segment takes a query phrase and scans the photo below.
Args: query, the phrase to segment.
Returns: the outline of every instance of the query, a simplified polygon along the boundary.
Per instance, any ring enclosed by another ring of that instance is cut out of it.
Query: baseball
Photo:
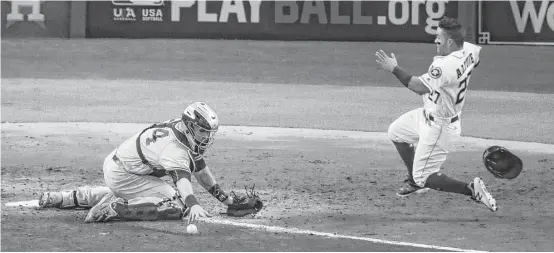
[[[195,234],[198,233],[198,230],[195,224],[189,224],[186,228],[187,233],[191,234]]]

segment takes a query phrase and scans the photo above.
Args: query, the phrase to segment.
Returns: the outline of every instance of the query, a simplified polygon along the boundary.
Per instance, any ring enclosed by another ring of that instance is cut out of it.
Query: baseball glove
[[[521,172],[523,167],[522,160],[517,156],[512,153],[505,148],[500,146],[492,146],[484,151],[483,156],[483,161],[485,166],[488,171],[492,173],[495,177],[505,179],[513,179],[517,177]]]
[[[254,191],[255,184],[251,188],[245,187],[246,194],[237,195],[234,191],[230,193],[234,199],[234,203],[228,206],[226,214],[229,216],[238,217],[242,217],[250,214],[254,215],[260,211],[263,207],[263,203],[261,199]]]

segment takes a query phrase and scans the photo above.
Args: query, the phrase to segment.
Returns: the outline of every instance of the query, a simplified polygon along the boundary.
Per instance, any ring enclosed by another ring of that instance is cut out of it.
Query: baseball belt
[[[427,113],[424,109],[423,111],[424,117],[434,122],[438,122],[434,119],[436,118],[430,113]],[[456,122],[459,118],[459,116],[457,115],[449,119],[447,118],[443,120],[445,120],[450,123],[452,123]]]

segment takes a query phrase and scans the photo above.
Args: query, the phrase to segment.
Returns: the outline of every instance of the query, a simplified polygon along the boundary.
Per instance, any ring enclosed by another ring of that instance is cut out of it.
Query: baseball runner
[[[433,61],[427,72],[420,76],[412,76],[398,66],[397,59],[393,53],[390,57],[383,51],[376,52],[377,61],[383,69],[391,72],[409,89],[423,97],[423,107],[408,112],[402,115],[391,124],[388,130],[388,134],[408,170],[408,176],[403,187],[398,190],[397,195],[402,196],[407,196],[414,193],[422,193],[430,189],[467,195],[477,202],[481,203],[493,211],[497,210],[496,201],[487,190],[484,183],[479,177],[475,177],[472,182],[466,183],[451,178],[439,172],[451,148],[452,142],[461,135],[461,114],[465,101],[465,95],[472,72],[479,64],[481,47],[464,41],[461,26],[456,19],[445,17],[439,22],[435,41],[438,55],[434,57]]]
[[[180,219],[188,215],[188,222],[194,222],[199,218],[212,216],[199,203],[193,192],[190,175],[194,175],[201,186],[222,203],[228,206],[227,215],[240,216],[257,213],[264,206],[259,197],[253,192],[246,195],[228,194],[219,186],[202,156],[212,144],[219,125],[219,119],[213,109],[203,102],[194,102],[187,107],[181,117],[152,125],[128,139],[106,157],[103,168],[105,187],[80,187],[73,190],[58,192],[44,192],[39,199],[39,206],[43,208],[53,207],[58,208],[91,208],[84,222],[103,222],[116,219],[121,220],[157,220]],[[160,178],[169,175],[173,180],[175,188]]]

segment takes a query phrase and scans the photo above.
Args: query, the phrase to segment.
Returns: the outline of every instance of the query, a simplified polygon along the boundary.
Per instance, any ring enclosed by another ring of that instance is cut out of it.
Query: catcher
[[[104,222],[112,220],[173,220],[188,217],[188,222],[194,222],[199,218],[212,216],[200,204],[193,192],[191,178],[192,174],[205,190],[227,207],[227,215],[240,217],[250,214],[255,214],[262,209],[263,203],[253,189],[245,195],[238,195],[233,192],[227,194],[216,181],[203,157],[207,150],[212,144],[219,125],[218,117],[212,108],[203,102],[194,102],[187,107],[181,117],[161,123],[153,124],[125,141],[105,158],[103,170],[106,187],[80,187],[73,190],[58,192],[43,192],[39,200],[39,206],[43,208],[53,207],[62,209],[75,208],[90,208],[84,222]],[[176,189],[160,178],[165,176],[171,176]]]

